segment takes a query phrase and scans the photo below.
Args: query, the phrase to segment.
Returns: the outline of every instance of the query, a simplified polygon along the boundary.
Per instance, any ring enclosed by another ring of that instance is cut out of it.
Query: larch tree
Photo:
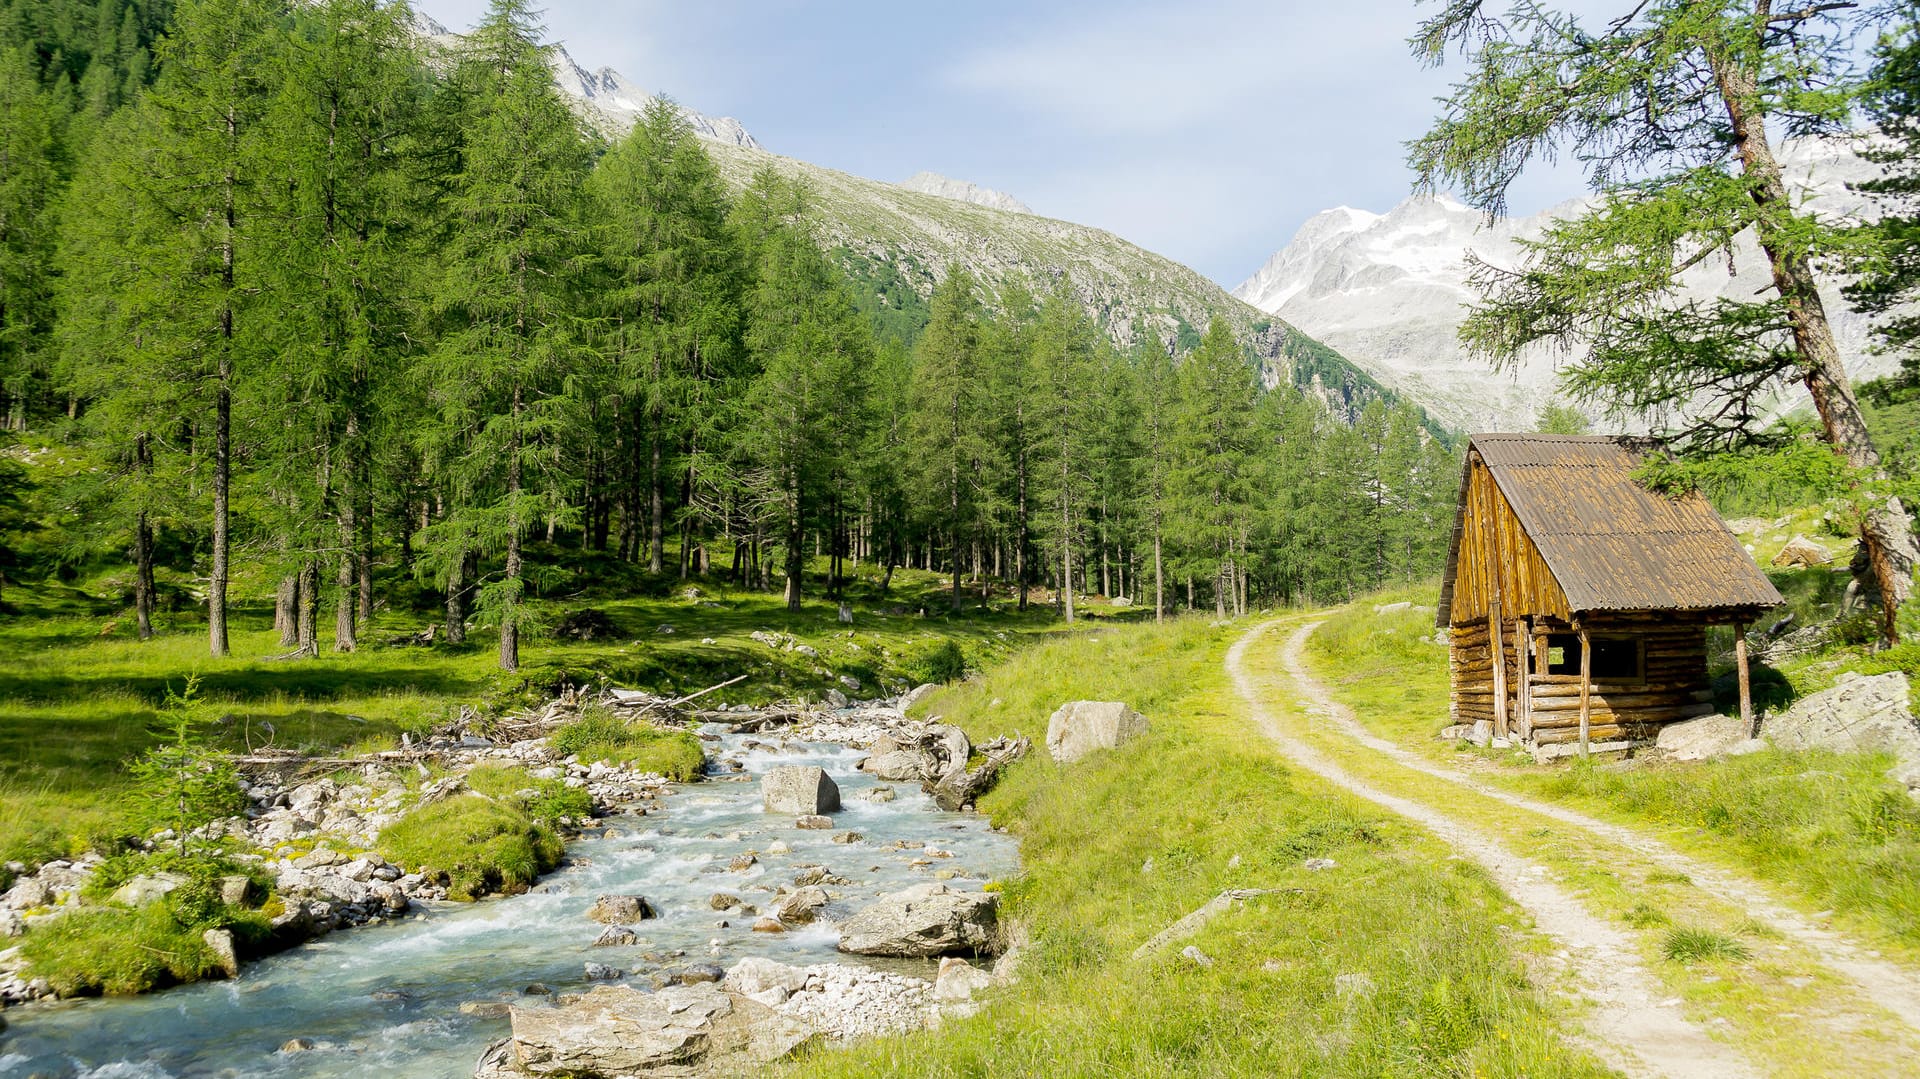
[[[263,169],[262,138],[258,126],[269,100],[267,81],[280,40],[278,5],[262,0],[188,0],[176,7],[170,29],[157,48],[162,72],[138,103],[148,119],[134,130],[142,139],[127,149],[138,158],[122,175],[134,188],[142,223],[139,276],[128,281],[127,305],[145,312],[137,347],[159,353],[163,368],[190,371],[206,388],[209,430],[198,436],[195,457],[210,464],[210,564],[207,587],[209,648],[215,657],[228,654],[227,595],[231,579],[234,391],[264,347],[265,327],[247,317],[257,286],[253,261],[258,228],[254,211]]]
[[[24,50],[0,50],[0,430],[26,430],[30,402],[46,396],[47,348],[54,316],[52,259],[55,243],[54,205],[61,188],[61,144],[57,133],[61,111],[52,95],[44,90]]]
[[[537,520],[569,511],[551,480],[558,457],[557,444],[573,405],[568,376],[586,337],[577,285],[590,246],[577,201],[589,167],[589,149],[580,125],[555,86],[531,8],[521,0],[496,0],[463,48],[451,77],[463,102],[460,163],[448,200],[449,232],[440,256],[445,268],[432,299],[439,340],[422,367],[438,417],[428,436],[452,481],[454,503],[430,531],[431,565],[450,588],[456,586],[475,551],[499,552],[502,571],[479,588],[478,612],[499,626],[499,667],[518,669],[520,630],[527,620],[524,539]]]
[[[1916,552],[1907,511],[1880,481],[1881,459],[1846,375],[1815,271],[1837,249],[1836,229],[1791,199],[1775,150],[1774,135],[1843,132],[1855,109],[1849,80],[1855,32],[1891,17],[1892,9],[1843,0],[1777,6],[1770,0],[1662,0],[1628,5],[1613,19],[1595,23],[1527,1],[1497,12],[1487,0],[1449,0],[1412,39],[1415,53],[1437,64],[1457,48],[1471,65],[1428,132],[1409,146],[1421,187],[1454,186],[1469,204],[1493,214],[1503,209],[1509,188],[1529,166],[1565,155],[1584,163],[1599,203],[1524,246],[1518,267],[1476,264],[1471,277],[1482,298],[1460,329],[1469,349],[1506,366],[1538,342],[1578,351],[1562,374],[1574,396],[1618,413],[1663,415],[1680,444],[1708,451],[1736,446],[1755,436],[1769,395],[1788,383],[1804,387],[1818,412],[1822,437],[1849,467],[1862,508],[1860,534],[1872,585],[1882,598],[1882,638],[1897,639],[1896,614],[1911,591]],[[1729,257],[1737,237],[1755,238],[1772,274],[1767,293],[1748,299],[1688,300],[1677,292],[1682,272]]]
[[[1050,541],[1059,571],[1060,606],[1067,623],[1075,621],[1075,558],[1084,534],[1089,489],[1093,481],[1095,444],[1101,416],[1100,383],[1100,342],[1097,330],[1065,278],[1061,278],[1044,301],[1031,339],[1037,390],[1037,489],[1049,506],[1040,533]]]
[[[1254,373],[1229,324],[1216,317],[1202,341],[1178,371],[1174,404],[1172,489],[1177,531],[1190,558],[1207,568],[1213,580],[1216,616],[1239,612],[1241,542],[1253,498],[1249,464],[1256,435],[1254,422],[1257,387]]]
[[[952,563],[950,609],[960,611],[963,567],[967,545],[978,539],[988,501],[986,487],[992,453],[989,387],[982,378],[981,307],[974,278],[964,268],[951,264],[930,298],[931,319],[916,345],[913,391],[914,455],[928,518],[947,542]]]

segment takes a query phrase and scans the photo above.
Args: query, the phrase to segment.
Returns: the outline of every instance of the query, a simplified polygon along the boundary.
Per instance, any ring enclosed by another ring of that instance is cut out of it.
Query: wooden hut
[[[1495,735],[1540,745],[1648,739],[1664,724],[1712,713],[1704,630],[1715,623],[1735,625],[1741,713],[1751,729],[1744,629],[1759,613],[1782,602],[1776,588],[1699,494],[1670,498],[1648,491],[1631,477],[1638,458],[1623,442],[1609,437],[1481,433],[1470,439],[1436,624],[1450,632],[1451,714],[1456,725],[1490,721]]]

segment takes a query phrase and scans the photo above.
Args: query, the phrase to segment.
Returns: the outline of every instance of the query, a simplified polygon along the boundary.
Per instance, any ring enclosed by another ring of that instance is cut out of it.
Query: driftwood
[[[977,747],[986,760],[978,766],[968,770],[964,757],[938,781],[923,783],[922,790],[932,795],[941,810],[957,811],[991,788],[1004,768],[1023,757],[1030,750],[1030,740],[1024,736],[1016,740],[1003,737]]]

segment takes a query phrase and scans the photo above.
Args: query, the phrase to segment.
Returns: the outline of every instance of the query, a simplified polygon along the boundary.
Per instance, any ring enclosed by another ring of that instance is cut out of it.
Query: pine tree
[[[1173,438],[1172,502],[1175,530],[1190,561],[1203,566],[1213,580],[1216,615],[1224,618],[1239,591],[1240,547],[1254,493],[1246,465],[1253,446],[1256,381],[1243,351],[1226,322],[1215,318],[1199,348],[1188,357],[1178,374],[1172,426]]]
[[[446,268],[431,299],[440,339],[420,368],[438,421],[426,435],[430,450],[449,479],[454,501],[446,517],[429,529],[430,566],[451,591],[462,587],[473,554],[499,551],[504,567],[479,590],[479,611],[500,627],[499,662],[502,670],[518,669],[520,630],[526,621],[524,539],[536,520],[568,512],[557,485],[557,443],[573,406],[567,378],[586,337],[577,285],[590,242],[579,216],[578,196],[589,166],[588,145],[572,113],[554,85],[532,11],[523,0],[497,0],[469,39],[451,76],[462,103],[460,169],[451,177],[448,207],[451,228],[441,253]]]
[[[1068,623],[1075,621],[1075,559],[1082,541],[1093,468],[1093,447],[1099,416],[1097,330],[1063,277],[1044,301],[1033,337],[1034,366],[1038,388],[1038,490],[1049,509],[1040,531],[1050,542],[1058,570],[1062,614]]]

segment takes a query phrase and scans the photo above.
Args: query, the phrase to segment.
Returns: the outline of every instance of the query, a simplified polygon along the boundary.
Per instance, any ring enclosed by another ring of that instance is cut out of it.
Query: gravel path
[[[1485,868],[1504,892],[1533,918],[1538,929],[1558,943],[1590,1006],[1582,1017],[1588,1033],[1585,1047],[1630,1076],[1664,1076],[1682,1079],[1753,1076],[1757,1074],[1735,1047],[1716,1041],[1683,1015],[1679,999],[1669,998],[1640,958],[1633,934],[1591,914],[1578,898],[1553,881],[1546,867],[1520,855],[1473,826],[1426,805],[1382,791],[1353,776],[1312,746],[1290,736],[1264,704],[1264,696],[1246,663],[1247,650],[1280,622],[1274,620],[1254,627],[1229,649],[1225,667],[1258,727],[1286,758],[1360,797],[1420,825]],[[1300,661],[1303,644],[1319,622],[1301,626],[1288,641],[1283,661],[1302,698],[1331,716],[1339,707],[1319,684],[1307,676]]]

